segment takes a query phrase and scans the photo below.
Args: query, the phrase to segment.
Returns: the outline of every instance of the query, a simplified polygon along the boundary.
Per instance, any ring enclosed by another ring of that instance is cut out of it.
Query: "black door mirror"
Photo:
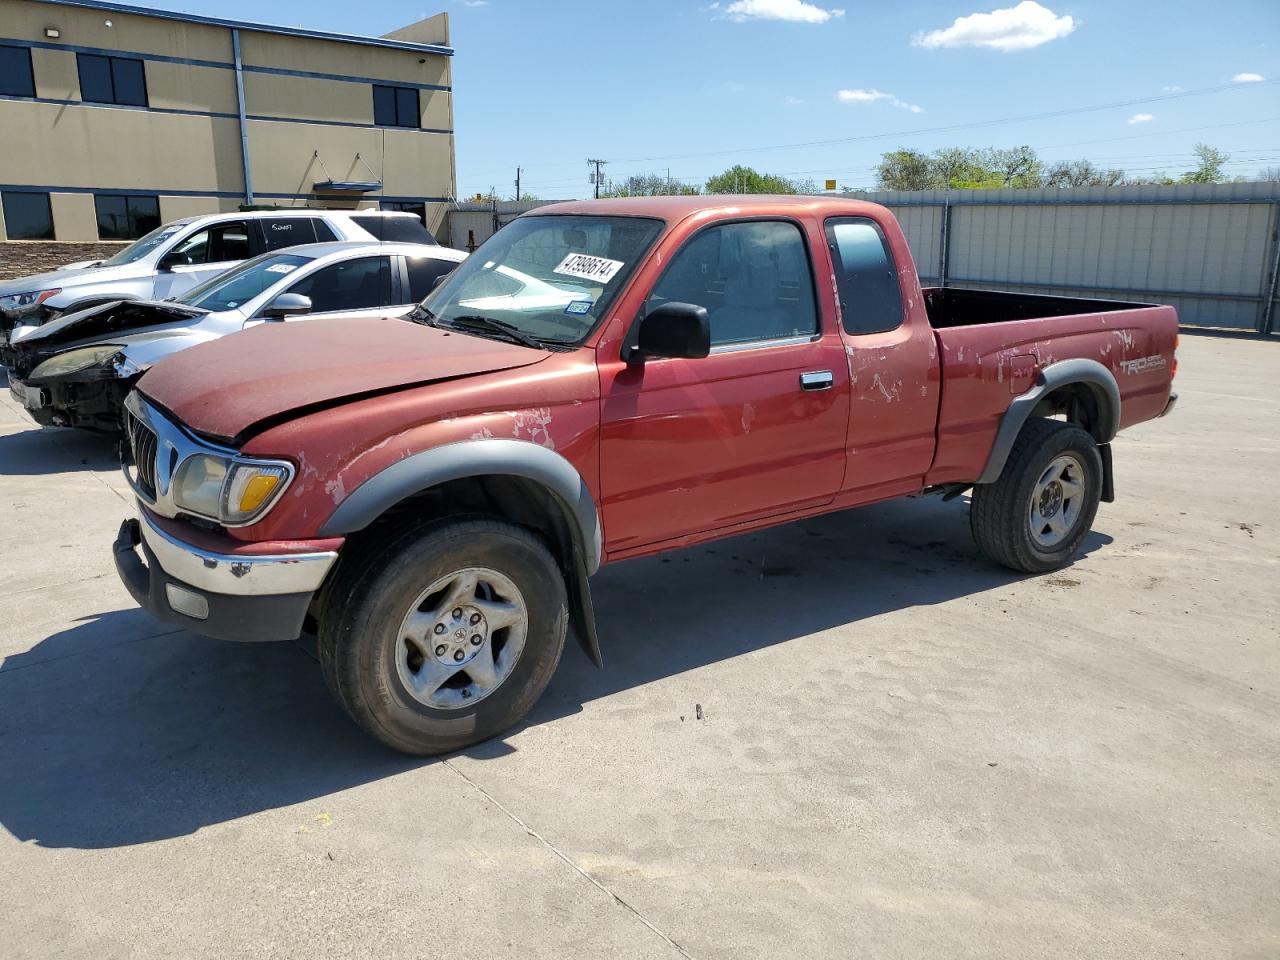
[[[635,344],[631,349],[627,362],[642,362],[647,358],[704,358],[710,352],[710,331],[707,311],[704,307],[687,303],[671,301],[654,308],[641,320]]]
[[[283,320],[288,317],[306,314],[312,311],[312,302],[310,298],[304,295],[286,292],[279,295],[264,309],[263,316],[269,320]]]

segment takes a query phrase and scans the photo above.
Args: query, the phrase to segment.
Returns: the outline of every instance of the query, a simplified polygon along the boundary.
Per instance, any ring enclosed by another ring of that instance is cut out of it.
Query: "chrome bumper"
[[[230,555],[208,552],[176,538],[159,528],[145,510],[140,510],[140,530],[142,539],[167,575],[200,589],[213,593],[243,596],[261,596],[285,594],[312,593],[320,587],[339,555],[335,551],[301,554],[250,555]]]

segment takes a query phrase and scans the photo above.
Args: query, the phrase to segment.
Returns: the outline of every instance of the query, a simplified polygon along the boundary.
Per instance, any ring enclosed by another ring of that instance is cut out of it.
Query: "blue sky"
[[[1280,0],[1222,0],[1218,3],[1126,0],[932,0],[916,3],[852,0],[649,0],[645,3],[568,0],[446,0],[446,5],[286,0],[267,7],[238,0],[187,6],[195,12],[377,35],[445,8],[452,17],[458,186],[462,198],[494,185],[505,196],[519,164],[527,191],[548,199],[588,195],[586,157],[606,157],[612,177],[650,171],[698,182],[738,161],[773,172],[869,188],[880,152],[898,147],[1033,145],[1046,161],[1087,157],[1103,165],[1177,174],[1191,165],[1191,145],[1200,139],[1232,154],[1229,173],[1250,176],[1280,160]],[[937,132],[929,130],[1143,99],[1164,98],[1101,110]],[[878,138],[824,145],[815,142]]]

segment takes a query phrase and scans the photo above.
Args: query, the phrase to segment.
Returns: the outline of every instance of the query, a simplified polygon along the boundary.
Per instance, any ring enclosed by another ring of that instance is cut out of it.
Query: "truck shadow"
[[[264,810],[300,803],[432,763],[391,753],[362,735],[331,700],[303,644],[228,644],[162,628],[139,611],[126,609],[87,619],[0,663],[0,824],[18,839],[51,848],[100,849],[175,837]],[[524,725],[544,723],[581,710],[582,704],[659,679],[823,630],[913,606],[945,603],[1020,579],[982,559],[969,539],[964,504],[919,500],[893,502],[604,569],[593,582],[607,669],[597,672],[572,645],[554,681]],[[514,749],[509,735],[466,751],[475,758],[492,757]],[[1095,532],[1086,544],[1086,554],[1111,541]]]

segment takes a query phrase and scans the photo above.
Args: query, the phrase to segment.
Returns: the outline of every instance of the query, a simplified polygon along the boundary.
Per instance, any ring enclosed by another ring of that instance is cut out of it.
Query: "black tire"
[[[518,722],[533,706],[553,676],[564,648],[568,617],[565,583],[555,560],[541,541],[526,529],[488,518],[455,518],[423,524],[345,557],[322,607],[318,633],[318,654],[327,686],[352,719],[369,734],[394,749],[414,755],[432,755],[452,751],[495,736]],[[402,655],[400,627],[414,600],[439,578],[470,567],[485,567],[506,576],[519,590],[529,616],[524,645],[505,679],[477,703],[440,710],[414,697],[399,675],[395,657]]]
[[[1093,436],[1079,427],[1059,421],[1035,418],[1026,423],[1015,442],[1000,477],[993,483],[975,486],[971,501],[970,524],[973,537],[982,551],[995,562],[1020,572],[1041,573],[1059,569],[1068,563],[1080,548],[1091,528],[1100,500],[1103,472],[1102,461]],[[1037,541],[1032,532],[1032,496],[1042,476],[1058,458],[1065,455],[1074,458],[1082,469],[1084,494],[1067,531],[1060,541],[1049,547]]]

